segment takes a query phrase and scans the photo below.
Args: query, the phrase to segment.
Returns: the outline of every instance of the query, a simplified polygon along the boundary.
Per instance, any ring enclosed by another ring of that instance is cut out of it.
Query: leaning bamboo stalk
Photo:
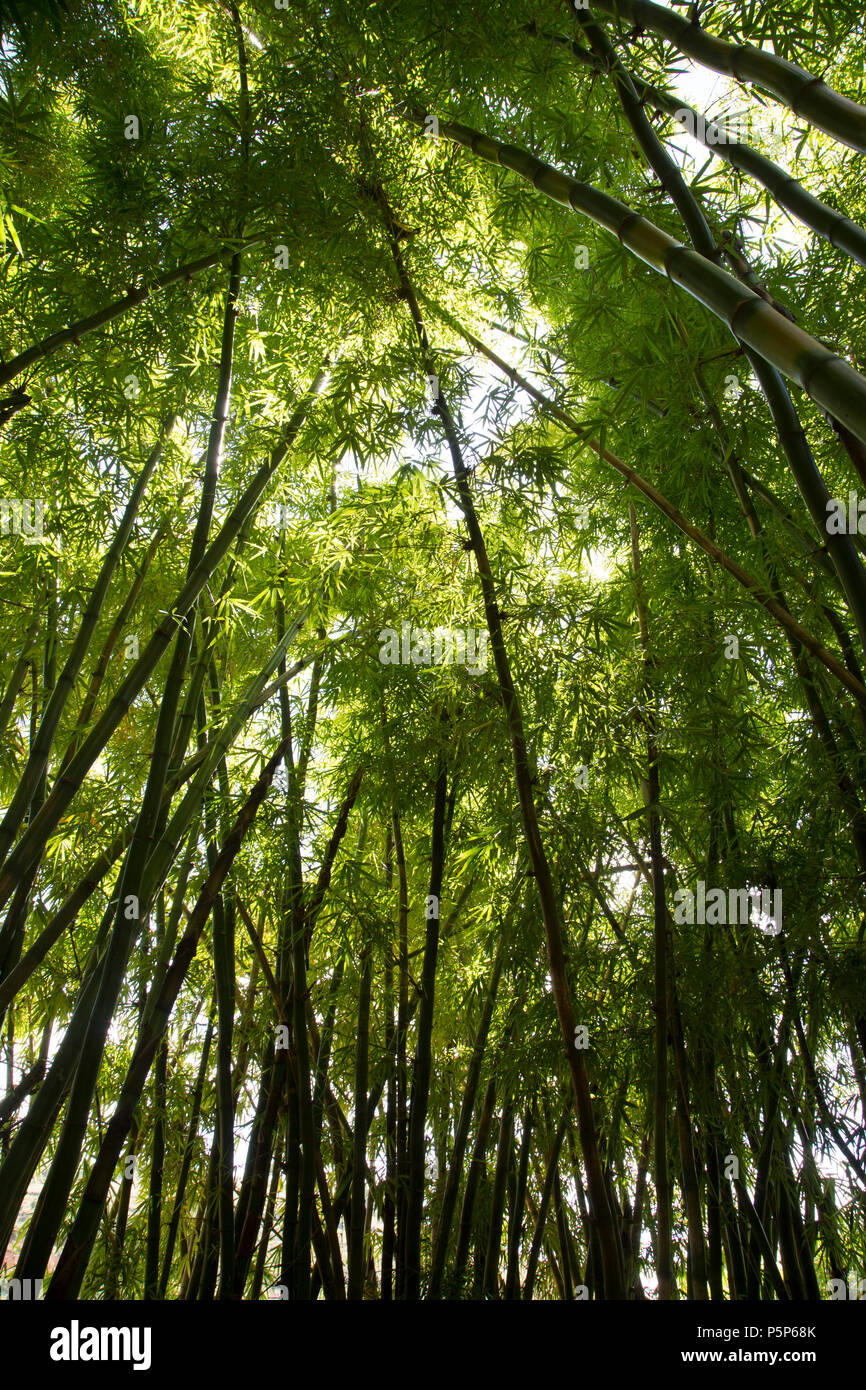
[[[4,860],[18,830],[39,780],[44,776],[61,716],[74,686],[99,621],[111,581],[132,530],[146,488],[162,454],[163,446],[175,423],[176,415],[172,412],[162,421],[156,440],[134,485],[122,518],[103,560],[98,576],[86,605],[70,652],[46,702],[26,764],[19,777],[15,792],[0,825],[0,864]]]
[[[47,1298],[73,1298],[77,1296],[97,1231],[100,1217],[120,1153],[149,1072],[184,980],[194,958],[200,938],[225,879],[253,824],[258,810],[268,793],[277,770],[286,754],[287,741],[281,740],[250,792],[220,850],[201,890],[174,958],[156,997],[148,1007],[119,1098],[89,1178],[75,1219],[47,1291]]]
[[[729,134],[724,122],[715,123],[677,96],[654,85],[633,72],[631,78],[641,103],[673,118],[715,155],[768,190],[777,204],[826,241],[866,267],[866,230],[808,192],[793,175],[751,146]],[[529,24],[526,31],[568,47],[579,62],[598,71],[604,70],[604,63],[596,54],[561,36],[539,30]]]
[[[82,337],[105,326],[146,301],[154,292],[191,279],[197,274],[218,264],[228,256],[236,253],[232,248],[223,247],[217,250],[144,283],[95,313],[79,320],[33,345],[0,366],[0,385],[3,385],[62,347],[72,343],[77,344]],[[263,234],[243,240],[240,245],[241,250],[261,244],[265,239]]]
[[[76,1004],[72,1017],[41,1089],[23,1122],[2,1168],[3,1184],[0,1188],[0,1241],[7,1239],[34,1167],[47,1142],[46,1125],[55,1118],[60,1101],[75,1070],[89,1023],[100,974],[95,970]],[[213,742],[212,761],[203,765],[204,777],[198,778],[179,806],[148,861],[146,885],[139,907],[140,914],[146,915],[151,895],[157,891],[176,853],[177,846],[190,828],[217,763],[236,736],[244,721],[243,710],[249,713],[296,631],[296,626],[290,629],[264,668],[251,683],[233,715]]]
[[[168,613],[158,626],[141,656],[118,688],[102,715],[52,790],[44,805],[12,850],[0,876],[0,907],[7,902],[14,888],[39,860],[47,840],[78,790],[91,767],[122,720],[174,637],[179,624],[193,605],[240,531],[248,516],[253,513],[268,483],[287,455],[315,399],[320,393],[328,376],[323,370],[316,377],[309,390],[283,429],[278,443],[231,511],[194,572],[190,575]]]
[[[786,632],[793,637],[830,671],[835,677],[859,702],[866,698],[866,687],[777,601],[765,592],[759,582],[679,512],[658,489],[620,459],[608,448],[602,449],[597,440],[587,437],[587,432],[574,417],[537,388],[449,314],[425,296],[421,296],[435,312],[468,342],[503,371],[513,383],[528,393],[562,425],[580,438],[601,458],[633,485],[722,568],[728,572],[766,608]]]
[[[682,53],[710,69],[744,84],[752,83],[769,92],[798,116],[853,149],[866,153],[866,108],[837,92],[822,80],[795,64],[763,49],[745,44],[734,44],[711,34],[692,19],[685,19],[651,0],[593,0],[594,6],[612,16],[649,29],[672,43]]]
[[[734,168],[754,179],[770,192],[775,202],[828,243],[862,265],[866,267],[866,230],[807,191],[797,179],[769,158],[745,143],[731,139],[709,142],[713,124],[687,104],[637,77],[633,77],[640,98],[661,113],[672,116],[682,124],[688,122],[691,128],[711,152]]]
[[[508,145],[469,127],[439,119],[439,135],[465,147],[489,163],[516,172],[551,199],[589,217],[593,222],[611,232],[628,251],[691,295],[728,326],[733,333],[780,372],[798,384],[812,399],[848,428],[862,442],[866,443],[866,380],[849,363],[784,316],[756,292],[625,205],[591,185],[577,181],[519,147]],[[426,115],[414,111],[406,113],[407,119],[424,128]]]

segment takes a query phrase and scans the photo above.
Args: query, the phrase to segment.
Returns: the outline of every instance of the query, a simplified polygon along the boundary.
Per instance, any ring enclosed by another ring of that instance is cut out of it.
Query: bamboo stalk
[[[486,1046],[505,959],[505,937],[500,935],[464,1085],[449,1167],[442,1195],[434,1237],[428,1293],[428,1299],[436,1299],[440,1297],[450,1233],[457,1201]]]
[[[679,97],[652,84],[633,72],[631,78],[641,104],[673,118],[717,157],[758,182],[771,193],[776,203],[823,239],[866,267],[866,230],[810,193],[793,175],[751,146],[735,138]],[[606,64],[598,55],[561,36],[541,30],[530,24],[527,32],[567,47],[579,62],[598,71],[604,71]]]
[[[504,372],[509,379],[529,394],[566,428],[579,437],[600,457],[632,484],[721,567],[729,573],[767,609],[780,625],[830,671],[834,676],[859,702],[866,698],[866,687],[777,601],[765,593],[758,581],[680,513],[661,492],[607,448],[602,449],[597,441],[587,437],[587,432],[573,416],[540,391],[486,345],[439,306],[422,296],[436,313],[468,342]]]
[[[202,271],[217,265],[228,256],[237,254],[236,250],[224,247],[157,277],[150,283],[145,283],[93,314],[79,320],[44,339],[0,365],[0,387],[68,343],[77,343],[84,336],[103,327],[143,303],[156,291],[191,279]],[[240,249],[244,250],[260,244],[267,238],[262,235],[247,238],[240,243]]]
[[[366,943],[362,952],[360,968],[361,972],[357,1019],[357,1036],[354,1081],[355,1106],[351,1198],[351,1218],[349,1239],[347,1299],[360,1302],[364,1296],[365,1270],[364,1245],[366,1206],[366,1185],[367,1093],[369,1066],[370,1003],[372,979],[372,961],[370,944]]]
[[[501,1116],[491,1200],[491,1209],[486,1250],[483,1269],[482,1290],[487,1299],[494,1300],[499,1298],[499,1267],[502,1239],[502,1230],[506,1198],[506,1186],[513,1145],[513,1103],[510,1098],[504,1103]]]
[[[214,1016],[212,1011],[209,1016],[202,1048],[197,1075],[192,1094],[190,1118],[185,1137],[182,1153],[180,1171],[168,1227],[157,1298],[161,1300],[165,1298],[171,1271],[174,1249],[181,1218],[188,1179],[198,1127],[201,1105],[214,1025]]]
[[[516,172],[551,199],[585,215],[616,236],[620,243],[639,259],[689,293],[777,370],[791,379],[862,442],[866,442],[866,380],[848,362],[777,311],[766,300],[693,249],[685,246],[625,205],[589,184],[578,182],[528,152],[463,125],[439,119],[439,135],[465,147],[485,161]],[[414,111],[406,113],[406,119],[423,127],[427,117]]]
[[[538,1265],[551,1198],[561,1150],[568,1127],[569,1113],[567,1108],[560,1120],[553,1138],[550,1150],[547,1156],[545,1174],[531,1243],[527,1263],[527,1267],[523,1285],[522,1299],[527,1302],[532,1300]]]
[[[198,896],[185,931],[156,998],[149,1005],[115,1110],[101,1145],[71,1229],[45,1295],[54,1300],[77,1296],[98,1228],[99,1219],[120,1153],[156,1052],[218,894],[268,792],[277,770],[286,755],[286,740],[281,740],[244,802]]]
[[[594,6],[612,16],[644,27],[668,40],[682,53],[714,71],[734,78],[743,84],[752,83],[769,92],[798,116],[853,149],[866,153],[866,108],[835,91],[822,80],[800,67],[768,51],[745,44],[734,44],[712,35],[693,19],[688,20],[650,0],[593,0]]]
[[[408,1125],[408,1191],[406,1212],[405,1265],[404,1298],[419,1299],[421,1291],[421,1233],[425,1186],[426,1132],[432,1064],[432,1036],[434,1012],[436,971],[440,934],[439,905],[442,891],[445,845],[445,828],[447,793],[447,770],[444,757],[440,752],[436,779],[433,811],[429,889],[425,913],[425,939],[416,1043],[412,1073],[412,1083]]]
[[[658,741],[654,718],[651,712],[643,717],[647,752],[647,773],[643,794],[646,809],[653,902],[654,939],[653,1013],[654,1023],[653,1118],[654,1178],[657,1208],[657,1249],[656,1264],[659,1298],[665,1302],[676,1296],[672,1242],[672,1190],[667,1161],[669,989],[668,974],[668,928],[660,821],[658,811],[661,798]],[[643,680],[644,698],[651,698],[651,658],[649,654],[648,619],[643,592],[636,516],[633,506],[629,504],[633,569],[636,589],[636,603],[644,668]]]

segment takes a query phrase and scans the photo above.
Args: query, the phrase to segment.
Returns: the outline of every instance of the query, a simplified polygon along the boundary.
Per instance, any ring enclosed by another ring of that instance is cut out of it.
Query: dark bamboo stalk
[[[457,1202],[483,1061],[506,954],[505,937],[503,933],[499,938],[488,987],[463,1089],[450,1163],[443,1191],[434,1238],[428,1294],[428,1299],[440,1298],[450,1234]]]
[[[369,1065],[370,1004],[372,976],[372,952],[368,942],[361,953],[361,972],[357,1020],[357,1035],[354,1080],[355,1107],[351,1199],[351,1217],[348,1254],[348,1277],[347,1296],[349,1300],[361,1301],[364,1296],[365,1269],[364,1244],[366,1205],[366,1184],[367,1096]]]
[[[238,255],[237,249],[224,247],[163,274],[135,289],[93,314],[75,322],[67,328],[53,334],[0,365],[0,387],[70,342],[77,344],[82,337],[105,326],[146,301],[154,291],[167,288],[174,284],[190,281],[193,276],[218,264],[230,255]],[[240,243],[240,251],[261,244],[266,238],[262,235],[247,238]]]
[[[425,1188],[426,1132],[432,1064],[432,1035],[434,1012],[436,968],[440,934],[440,904],[444,865],[447,794],[447,771],[444,756],[440,754],[435,785],[432,830],[429,890],[425,912],[426,924],[416,1045],[413,1063],[408,1142],[408,1186],[406,1220],[404,1298],[417,1300],[421,1293],[421,1233]]]
[[[539,1260],[560,1154],[569,1123],[569,1111],[566,1109],[556,1129],[547,1159],[542,1189],[532,1239],[528,1256],[526,1273],[523,1284],[522,1300],[532,1301]]]
[[[800,385],[816,402],[862,442],[866,442],[866,379],[845,360],[793,323],[757,293],[620,202],[591,185],[578,182],[524,150],[457,123],[439,119],[439,135],[471,150],[479,159],[512,170],[555,201],[577,210],[615,235],[626,249],[691,295],[728,326],[731,331],[776,369]],[[406,113],[408,119],[424,129],[427,116],[414,110]]]
[[[499,1299],[499,1269],[502,1241],[502,1231],[507,1191],[507,1181],[513,1146],[513,1128],[514,1112],[512,1100],[508,1099],[503,1106],[501,1118],[493,1183],[487,1244],[483,1270],[482,1289],[485,1297],[492,1300]]]
[[[575,1019],[566,965],[563,931],[550,866],[542,841],[533,794],[533,779],[529,764],[522,714],[505,645],[496,589],[454,421],[447,400],[440,387],[435,407],[448,443],[460,505],[476,562],[500,693],[511,740],[514,772],[523,828],[536,883],[543,918],[552,990],[570,1072],[589,1188],[603,1254],[605,1294],[608,1298],[625,1297],[622,1253],[602,1174],[588,1077],[582,1052],[575,1047]],[[378,200],[389,229],[391,251],[403,294],[409,307],[426,371],[433,374],[434,362],[414,288],[405,267],[384,193],[379,189]]]
[[[496,1081],[492,1076],[486,1088],[480,1109],[474,1144],[467,1174],[459,1223],[456,1254],[453,1269],[453,1293],[455,1297],[461,1297],[474,1230],[475,1206],[485,1162],[485,1155],[494,1111],[496,1095]]]
[[[520,1299],[520,1250],[522,1237],[531,1143],[534,1131],[534,1106],[531,1102],[525,1110],[522,1121],[522,1130],[514,1192],[509,1211],[507,1265],[505,1285],[503,1296],[506,1300]]]

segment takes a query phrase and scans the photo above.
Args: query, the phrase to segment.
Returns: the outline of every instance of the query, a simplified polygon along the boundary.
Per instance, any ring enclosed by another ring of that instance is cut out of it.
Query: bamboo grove
[[[815,1300],[855,1296],[866,1271],[866,513],[866,104],[863,8],[853,0],[724,0],[687,6],[639,0],[331,0],[44,0],[3,5],[0,87],[0,727],[0,1245],[5,1279],[42,1281],[46,1300],[566,1299]]]

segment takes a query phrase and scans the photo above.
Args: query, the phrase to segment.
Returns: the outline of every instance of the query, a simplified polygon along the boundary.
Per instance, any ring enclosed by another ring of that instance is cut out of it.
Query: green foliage
[[[200,0],[47,0],[39,6],[7,5],[0,86],[0,353],[4,362],[157,277],[209,253],[226,253],[205,269],[45,356],[9,388],[27,401],[1,401],[0,492],[7,499],[44,499],[42,544],[0,537],[1,801],[8,807],[125,504],[168,413],[176,417],[102,605],[28,820],[60,779],[65,750],[94,726],[184,587],[214,413],[231,253],[243,241],[228,426],[214,500],[211,540],[263,465],[320,367],[330,381],[198,602],[170,773],[214,740],[294,616],[306,617],[285,662],[304,664],[286,686],[244,717],[219,775],[194,811],[135,940],[113,1015],[80,1161],[54,1242],[61,1247],[81,1203],[169,948],[182,935],[215,854],[288,724],[292,747],[220,892],[233,918],[236,1163],[241,1173],[279,1021],[271,984],[287,994],[296,842],[308,912],[323,864],[331,873],[309,931],[309,1030],[314,1080],[319,1039],[334,1024],[320,1152],[333,1206],[342,1207],[358,1110],[354,1091],[361,957],[373,950],[368,1178],[380,1262],[382,1218],[398,1184],[387,1169],[387,1083],[393,1088],[401,963],[412,1007],[406,1050],[410,1083],[429,887],[434,786],[445,759],[448,813],[427,1134],[429,1235],[436,1227],[474,1040],[500,940],[507,944],[481,1075],[498,1083],[486,1161],[492,1179],[500,1111],[536,1108],[521,1272],[569,1082],[492,648],[485,671],[466,664],[382,664],[383,630],[487,629],[473,550],[388,236],[396,231],[451,405],[494,580],[566,942],[575,1017],[590,1033],[586,1056],[604,1161],[618,1202],[632,1210],[639,1173],[650,1180],[630,1278],[653,1294],[653,890],[646,808],[647,728],[654,721],[662,775],[659,807],[668,909],[678,890],[781,888],[785,914],[779,936],[753,924],[672,926],[671,972],[688,1057],[688,1093],[705,1217],[712,1160],[735,1154],[748,1188],[790,1180],[819,1285],[864,1260],[864,712],[737,584],[580,440],[472,352],[435,305],[501,353],[650,482],[862,679],[864,657],[848,605],[740,347],[721,323],[586,220],[444,141],[423,138],[398,109],[418,108],[514,143],[686,239],[680,216],[639,150],[613,87],[548,35],[566,35],[561,4],[344,0],[240,3],[243,70],[231,5]],[[703,166],[680,151],[680,131],[653,117],[720,243],[739,246],[765,290],[814,335],[863,368],[865,270],[775,208],[766,192],[719,160]],[[54,829],[31,885],[25,929],[11,957],[0,931],[0,981],[29,949],[90,865],[139,813],[155,752],[172,647],[142,686]],[[124,855],[118,854],[5,1013],[16,1082],[34,1062],[51,1025],[50,1060],[113,921]],[[862,95],[862,7],[837,1],[706,6],[702,22],[718,35],[776,51],[816,71],[852,100]],[[193,1093],[214,989],[207,925],[169,1022],[163,1245],[191,1124]],[[122,1166],[118,1166],[82,1296],[141,1298],[156,1103],[151,1077],[134,1112],[137,1152],[143,1157],[119,1240]],[[785,113],[780,160],[832,208],[862,224],[866,203],[859,158]],[[167,1296],[184,1296],[208,1220],[210,1146],[217,1125],[213,1063],[190,1135],[189,1173]],[[852,457],[815,403],[795,393],[806,437],[832,497],[862,485],[862,449]],[[652,33],[609,26],[619,53],[646,80],[677,91],[684,61]],[[580,1267],[589,1273],[580,1146],[569,1128],[559,1169]],[[261,1278],[280,1283],[285,1182],[279,1180]],[[559,1297],[555,1215],[549,1217],[535,1297]],[[748,525],[730,475],[741,466],[778,500],[750,492],[760,534]],[[394,819],[402,832],[409,911],[402,963]],[[688,1246],[683,1191],[674,1200],[675,1260],[683,1290]],[[634,505],[647,623],[642,650],[628,505]],[[328,849],[348,785],[363,770],[357,797],[332,865]],[[43,1181],[58,1140],[59,1120],[47,1126],[35,1183]],[[274,1161],[285,1151],[288,1099],[281,1093]],[[0,1125],[5,1157],[29,1100]],[[274,981],[268,980],[246,924],[255,924]],[[726,1296],[734,1296],[727,1251],[718,1264]],[[769,1174],[760,1166],[767,1133],[777,1142]],[[679,1173],[676,1127],[670,1122],[671,1171]]]

